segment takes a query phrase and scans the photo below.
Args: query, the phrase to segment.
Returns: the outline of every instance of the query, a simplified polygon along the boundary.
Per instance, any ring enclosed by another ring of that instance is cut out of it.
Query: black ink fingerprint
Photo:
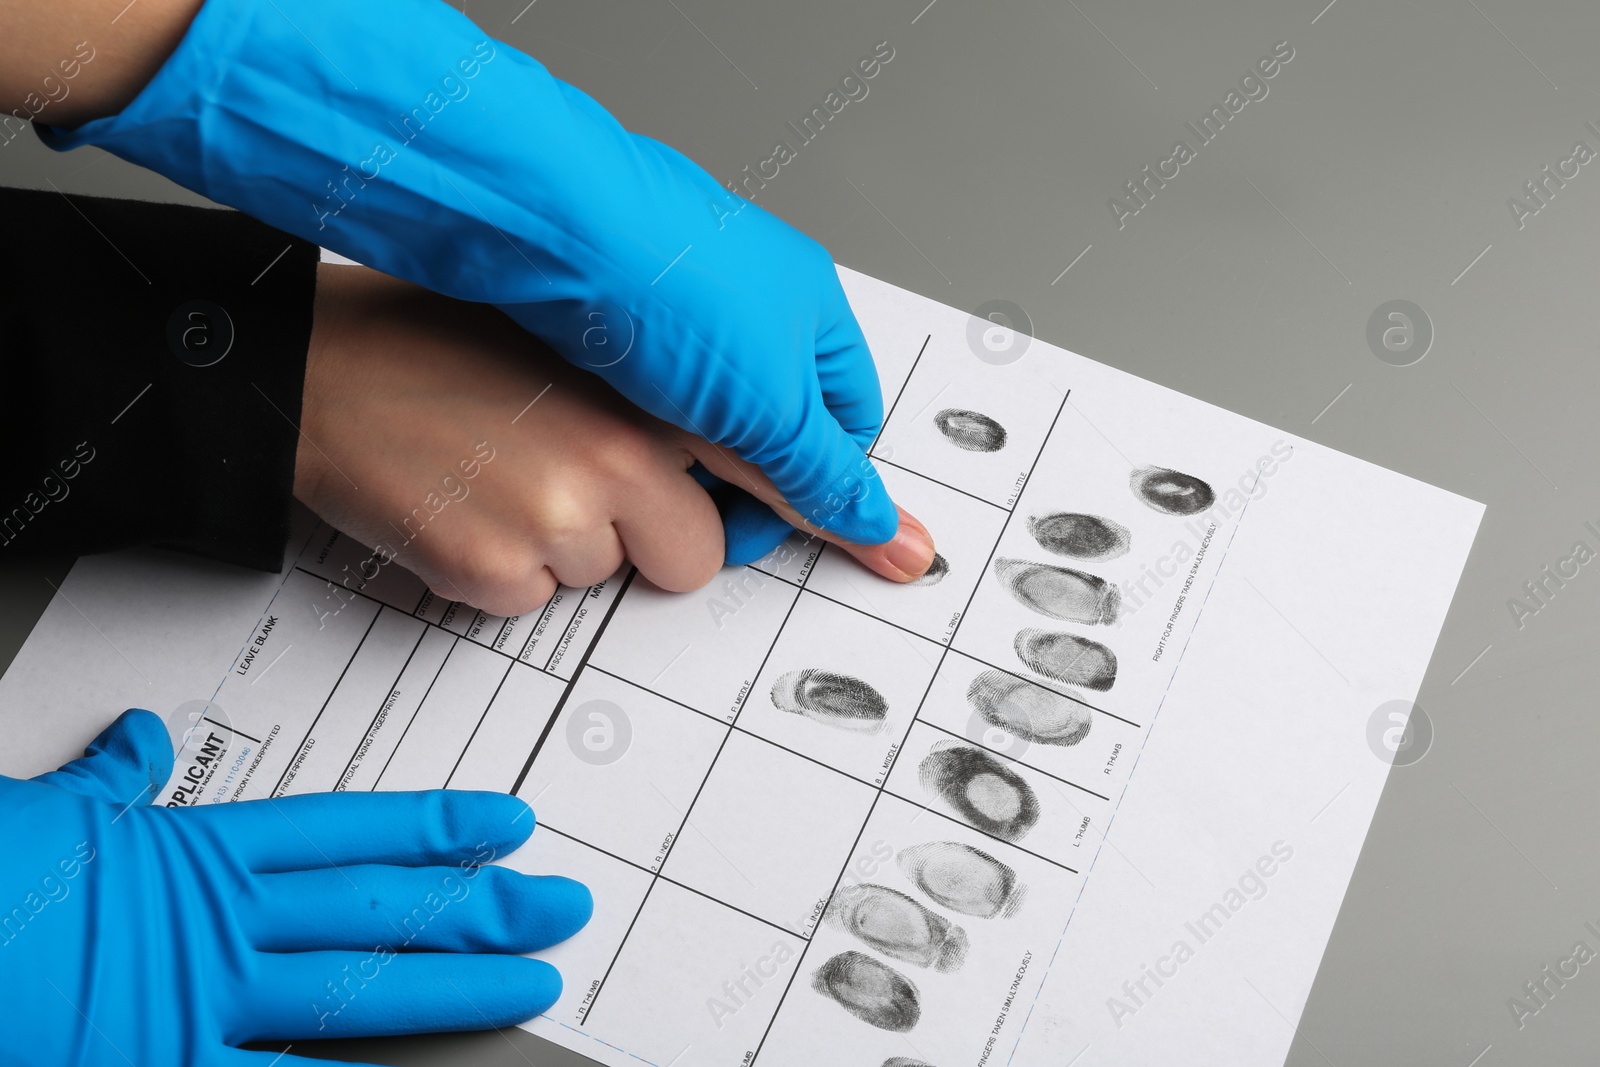
[[[933,1067],[924,1061],[907,1057],[892,1057],[883,1061],[882,1067]]]
[[[1027,628],[1018,633],[1014,642],[1014,650],[1021,661],[1037,673],[1064,683],[1100,691],[1109,690],[1114,684],[1117,671],[1117,658],[1111,649],[1097,641],[1065,633]]]
[[[1126,527],[1103,517],[1081,513],[1055,512],[1028,518],[1027,524],[1029,531],[1041,547],[1058,555],[1087,560],[1112,559],[1126,554],[1131,546],[1131,534]]]
[[[990,417],[979,412],[955,408],[946,408],[935,414],[934,422],[942,434],[956,447],[969,451],[990,453],[998,451],[1004,447],[1007,441],[1007,432],[1002,425]]]
[[[886,724],[887,702],[873,686],[857,678],[819,669],[803,669],[785,674],[775,682],[771,691],[772,703],[781,710],[797,714],[834,727],[865,733],[876,733]]]
[[[936,552],[926,572],[921,576],[906,584],[913,586],[929,586],[937,584],[945,578],[949,572],[949,564],[945,557]]]
[[[997,558],[993,566],[995,577],[1018,602],[1036,612],[1055,619],[1091,625],[1115,623],[1122,595],[1116,586],[1095,575],[1065,567],[1010,558]]]
[[[957,970],[964,961],[968,950],[967,935],[962,928],[928,909],[906,894],[885,886],[863,883],[843,889],[831,902],[824,917],[827,922],[856,936],[870,947],[888,956],[921,967],[932,967],[941,972]]]
[[[936,903],[950,910],[981,918],[1013,915],[1027,891],[1012,868],[979,849],[955,841],[934,841],[909,847],[897,853],[896,862],[902,872],[925,894]]]
[[[1209,484],[1194,476],[1160,467],[1146,467],[1135,471],[1131,477],[1130,484],[1137,497],[1151,508],[1165,514],[1183,516],[1194,515],[1212,506],[1215,500],[1215,493]]]
[[[843,952],[826,961],[814,974],[812,985],[815,990],[833,1000],[855,1017],[878,1028],[904,1033],[915,1026],[920,1016],[920,1000],[917,988],[902,974],[866,954],[852,950]]]
[[[981,749],[953,742],[944,742],[934,748],[919,766],[919,778],[923,786],[950,805],[960,816],[978,829],[1006,840],[1016,840],[1025,836],[1039,818],[1039,805],[1035,793],[1023,778],[998,759]]]
[[[998,670],[987,670],[975,677],[967,690],[967,698],[974,709],[989,724],[1026,741],[1061,746],[1075,745],[1087,735],[1092,725],[1092,715],[1088,707],[1067,697]]]

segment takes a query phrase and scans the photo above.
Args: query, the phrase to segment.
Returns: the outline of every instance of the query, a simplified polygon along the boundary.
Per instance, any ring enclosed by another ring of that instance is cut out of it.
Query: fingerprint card
[[[1021,675],[994,668],[953,651],[944,660],[918,715],[919,720],[995,753],[1053,776],[1058,780],[1108,799],[1112,790],[1119,790],[1143,732],[1138,725],[1034,682]]]
[[[804,942],[794,935],[662,878],[654,882],[604,980],[589,986],[579,1019],[566,1032],[585,1055],[604,1056],[604,1044],[631,1050],[631,1057],[653,1064],[684,1063],[692,1054],[700,1062],[738,1064],[745,1050],[758,1044],[770,1021],[770,1006],[779,1001],[801,958]]]
[[[745,567],[726,567],[708,587],[694,594],[669,594],[636,575],[608,622],[605,639],[594,647],[590,662],[608,672],[696,710],[731,722],[753,683],[762,658],[780,630],[799,591],[794,586]]]
[[[996,842],[1001,842],[1077,872],[1085,867],[1104,831],[1110,806],[1105,798],[1060,780],[985,747],[919,722],[906,740],[902,758],[897,761],[885,789],[909,803],[924,805],[943,820],[964,824]]]
[[[923,350],[871,453],[873,459],[904,468],[1001,507],[1010,507],[1030,475],[1040,449],[1058,415],[1069,386],[1049,361],[1024,359],[1018,351],[1028,339],[1012,335],[989,359],[975,358],[968,334],[947,334],[934,335]],[[992,323],[976,331],[980,352],[991,355],[984,342],[995,343],[988,333],[1007,329]]]
[[[838,1064],[864,1067],[1071,1062],[1092,1047],[1104,1063],[1194,1062],[1193,1020],[1206,1019],[1203,1062],[1276,1066],[1288,1046],[1260,1035],[1288,1031],[1218,979],[1168,983],[1190,921],[1232,924],[1204,950],[1220,969],[1259,976],[1272,1002],[1299,1011],[1387,770],[1361,739],[1371,710],[1415,695],[1481,508],[1024,336],[1007,317],[971,317],[844,271],[873,350],[885,352],[885,427],[870,452],[883,489],[931,530],[939,553],[925,578],[904,586],[875,577],[838,549],[796,534],[750,568],[726,571],[701,595],[629,590],[592,662],[726,725],[711,762],[686,758],[679,789],[701,777],[657,877],[580,1033],[534,1029],[613,1064],[632,1061],[593,1044],[616,1041],[629,1057],[684,1064]],[[746,948],[732,964],[698,948],[674,966],[682,932],[666,929],[668,915]],[[757,970],[754,922],[774,934],[764,971]],[[1260,856],[1283,869],[1316,854],[1266,889]],[[621,791],[607,810],[626,818]]]
[[[1081,877],[958,825],[927,817],[925,810],[887,796],[866,826],[775,1023],[763,1061],[799,1067],[823,1063],[908,1064],[948,1061],[955,1050],[986,1049],[1009,1005],[1031,1005],[1061,934],[1056,911],[1076,898]],[[951,1062],[976,1062],[976,1055]]]
[[[691,809],[661,875],[785,930],[806,934],[815,924],[847,853],[872,807],[877,791],[861,782],[750,735],[733,730]]]
[[[881,785],[910,726],[944,651],[939,645],[805,591],[797,603],[736,721],[738,727],[872,785]]]
[[[1180,448],[1168,428],[1144,410],[1081,389],[1067,400],[1066,408],[997,545],[954,646],[994,668],[1024,676],[1036,684],[1143,725],[1155,714],[1250,500],[1232,487],[1241,478],[1254,485],[1275,444],[1269,431],[1252,425],[1225,428]]]
[[[685,815],[717,755],[726,732],[719,721],[591,667],[573,687],[550,732],[558,742],[543,745],[517,793],[536,808],[539,823],[566,836],[582,840],[647,871],[657,871],[684,825]],[[615,817],[618,807],[630,813],[626,820]]]
[[[819,538],[796,530],[766,555],[749,565],[753,569],[798,585],[804,584],[811,569],[815,564],[826,543]]]
[[[609,1067],[896,1067],[1170,1063],[1271,1067],[1283,1063],[1396,750],[1389,742],[1411,711],[1482,514],[1480,505],[1029,338],[1021,309],[994,301],[975,316],[841,268],[841,279],[878,366],[886,424],[871,449],[878,491],[923,520],[939,551],[926,577],[905,585],[878,578],[837,548],[796,533],[752,566],[725,567],[700,591],[669,594],[633,570],[505,619],[430,595],[419,580],[303,513],[282,575],[226,575],[166,553],[84,557],[0,683],[4,773],[34,775],[75,756],[135,687],[170,696],[178,760],[160,801],[176,807],[319,789],[482,788],[514,792],[535,810],[537,830],[507,866],[583,880],[595,898],[594,920],[570,940],[538,954],[563,971],[561,1000],[525,1028]],[[83,655],[107,642],[123,655]]]

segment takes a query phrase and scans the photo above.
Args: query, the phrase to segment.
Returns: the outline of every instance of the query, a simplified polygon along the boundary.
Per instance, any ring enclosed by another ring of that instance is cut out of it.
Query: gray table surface
[[[1600,448],[1596,448],[1600,162],[1583,167],[1520,224],[1507,202],[1583,142],[1600,147],[1600,9],[1574,0],[1316,0],[1133,4],[1094,0],[815,0],[802,4],[724,0],[471,0],[469,15],[605,103],[626,125],[677,146],[726,182],[756,166],[877,42],[889,41],[895,58],[759,195],[757,200],[828,245],[839,262],[967,310],[998,297],[1022,307],[1037,337],[1486,503],[1488,512],[1419,700],[1435,728],[1427,758],[1392,772],[1288,1060],[1291,1065],[1588,1063],[1600,978],[1585,969],[1520,1028],[1506,1002],[1570,949],[1600,917],[1600,784],[1592,780],[1600,727],[1593,712],[1600,568],[1584,568],[1518,624],[1508,602],[1581,539],[1600,547]],[[93,149],[60,156],[20,139],[0,154],[0,184],[193,202],[195,197]],[[297,1047],[295,1051],[397,1064],[572,1064],[586,1062],[517,1030],[505,1033]],[[1282,72],[1120,229],[1109,200],[1171,149],[1279,41],[1295,50]],[[3,565],[0,663],[8,662],[70,560]],[[1421,306],[1435,333],[1424,359],[1403,368],[1378,359],[1367,340],[1368,317],[1393,298]]]

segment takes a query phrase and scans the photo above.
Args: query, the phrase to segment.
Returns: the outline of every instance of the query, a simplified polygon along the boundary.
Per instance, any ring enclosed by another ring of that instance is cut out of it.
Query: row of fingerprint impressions
[[[902,892],[882,885],[860,884],[843,888],[830,903],[823,921],[849,933],[880,954],[916,966],[949,973],[965,963],[969,943],[965,929]],[[1024,837],[1039,817],[1038,801],[1027,782],[987,751],[952,741],[936,745],[919,767],[919,782],[980,830],[1008,841]],[[1010,867],[977,848],[955,842],[929,842],[899,852],[896,863],[926,896],[951,911],[983,918],[1014,914],[1026,890]],[[975,677],[966,694],[975,711],[991,725],[1032,742],[1070,746],[1086,737],[1092,722],[1087,707],[1004,672],[989,669]],[[921,1018],[920,992],[905,973],[865,952],[850,950],[835,954],[813,973],[812,988],[870,1026],[896,1032],[910,1031]],[[994,562],[995,577],[1019,603],[1049,618],[1089,625],[1114,623],[1121,600],[1117,588],[1094,574],[1051,564],[1002,557]],[[783,675],[771,691],[774,706],[838,728],[874,734],[886,724],[888,704],[869,682],[824,670],[806,669]],[[1017,635],[1017,655],[1040,675],[1098,690],[1109,689],[1115,677],[1116,656],[1102,644],[1073,635],[1028,628]],[[1078,560],[1111,560],[1130,551],[1131,535],[1127,528],[1101,516],[1059,512],[1030,518],[1029,531],[1043,549]],[[1197,478],[1158,467],[1136,471],[1130,481],[1136,495],[1153,509],[1172,515],[1195,515],[1215,502],[1211,487]],[[979,413],[951,409],[935,417],[941,431],[957,446],[974,451],[997,451],[1007,440],[1003,427]],[[929,1067],[923,1061],[894,1056],[881,1067]]]
[[[1111,625],[1117,621],[1122,599],[1118,587],[1100,576],[1066,566],[1026,559],[1001,557],[994,560],[992,571],[998,583],[1021,605],[1046,618],[1088,626]],[[1018,632],[1012,645],[1019,660],[1040,675],[1065,684],[1101,692],[1109,690],[1116,681],[1118,661],[1114,652],[1105,643],[1076,634],[1027,626]],[[1077,560],[1100,561],[1118,558],[1131,550],[1132,536],[1125,526],[1102,516],[1068,512],[1056,512],[1030,517],[1027,526],[1036,543],[1048,552]],[[1193,515],[1213,505],[1216,496],[1209,485],[1196,477],[1163,468],[1146,467],[1134,472],[1129,481],[1136,497],[1156,511],[1172,515]]]
[[[1099,576],[1066,566],[1001,556],[993,561],[994,578],[1019,603],[1044,617],[1086,625],[1109,625],[1117,620],[1122,598],[1117,586]],[[1069,699],[993,669],[977,676],[966,694],[974,709],[990,724],[1030,742],[1063,745],[1077,744],[1091,725],[1087,709]],[[842,730],[874,735],[885,727],[888,702],[868,681],[819,668],[808,668],[781,675],[770,692],[775,707]],[[1100,691],[1111,689],[1116,677],[1117,657],[1108,645],[1074,634],[1026,626],[1017,634],[1013,647],[1020,660],[1038,674],[1068,684]],[[1125,526],[1100,516],[1067,512],[1054,512],[1029,518],[1028,529],[1039,546],[1057,555],[1084,560],[1110,560],[1129,552],[1132,536]],[[1190,514],[1209,506],[1215,498],[1211,488],[1197,478],[1162,469],[1148,468],[1134,474],[1133,484],[1147,502],[1162,502],[1172,514]]]
[[[993,571],[1001,585],[1021,604],[1048,618],[1085,625],[1109,625],[1116,621],[1121,599],[1118,588],[1099,576],[1068,567],[1013,558],[995,559]],[[1078,635],[1026,627],[1015,637],[1014,648],[1019,659],[1038,674],[1066,684],[1103,692],[1114,686],[1118,666],[1116,654],[1104,643]],[[1057,555],[1080,560],[1110,560],[1129,552],[1132,534],[1124,525],[1097,515],[1057,512],[1030,518],[1027,526],[1040,546]],[[1212,486],[1197,477],[1162,467],[1148,466],[1133,471],[1129,485],[1136,499],[1161,514],[1188,517],[1210,508],[1216,499]],[[970,409],[946,408],[934,415],[935,426],[950,444],[965,451],[992,453],[1005,448],[1010,436],[995,418]],[[948,574],[949,562],[937,554],[927,574],[913,584],[935,584]]]
[[[1039,808],[1033,789],[1007,765],[981,749],[953,741],[937,744],[919,766],[919,779],[924,788],[945,801],[975,827],[991,835],[1014,842],[1027,834],[1037,819]],[[1078,744],[1089,733],[1094,719],[1088,706],[1002,671],[990,669],[975,676],[965,695],[978,718],[1011,737],[1038,744],[1066,747]],[[771,695],[775,707],[840,730],[874,734],[884,728],[889,704],[872,685],[855,677],[807,667],[784,675],[775,682]]]
[[[1133,472],[1130,481],[1134,494],[1151,508],[1164,514],[1187,516],[1196,514],[1210,507],[1215,501],[1214,490],[1201,479],[1162,467],[1147,466]],[[988,415],[971,409],[945,408],[933,416],[934,425],[952,446],[967,452],[995,453],[1005,448],[1011,436],[1000,422]],[[1083,558],[1099,558],[1107,553],[1117,555],[1115,542],[1105,541],[1096,546],[1078,541],[1079,547],[1091,548],[1091,555]],[[1084,531],[1091,539],[1103,537],[1103,532]],[[1070,538],[1076,539],[1076,531],[1062,531]],[[1126,551],[1127,545],[1124,540],[1121,550]]]
[[[1168,515],[1191,516],[1209,508],[1215,501],[1214,491],[1206,482],[1194,476],[1158,466],[1147,466],[1134,471],[1130,477],[1130,485],[1136,497],[1152,509]],[[964,451],[993,453],[1004,449],[1009,439],[1008,431],[997,420],[983,413],[967,409],[947,408],[936,413],[933,419],[935,426],[950,444]],[[1087,558],[1106,558],[1127,551],[1126,530],[1113,524],[1102,528],[1077,527],[1069,523],[1055,532],[1064,554]],[[1084,516],[1067,516],[1071,518],[1093,518]]]
[[[863,883],[840,888],[823,915],[825,922],[854,936],[870,949],[905,964],[941,972],[957,971],[966,960],[969,944],[965,929],[907,894],[882,885]],[[1012,868],[979,849],[954,841],[930,841],[901,850],[895,858],[900,869],[931,901],[952,912],[981,919],[1006,918],[1016,913],[1027,891]],[[863,951],[849,950],[833,955],[812,974],[812,988],[864,1022],[884,1030],[907,1033],[921,1017],[921,995],[915,983],[896,968]],[[893,1058],[882,1067],[916,1067],[920,1061]]]
[[[937,742],[918,766],[918,779],[923,788],[942,801],[971,826],[991,836],[1013,842],[1023,839],[1037,823],[1041,811],[1035,790],[1006,763],[983,748],[953,740]],[[1078,744],[1091,731],[1092,711],[1081,703],[998,670],[986,670],[973,678],[966,696],[979,719],[1008,735],[1032,743],[1064,747]],[[807,668],[784,675],[773,687],[773,701],[778,708],[845,730],[881,730],[888,703],[872,686],[856,678]]]

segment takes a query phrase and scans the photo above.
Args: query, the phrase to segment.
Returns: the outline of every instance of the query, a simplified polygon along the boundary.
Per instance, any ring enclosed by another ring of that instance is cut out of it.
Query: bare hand
[[[437,593],[501,616],[523,613],[546,601],[559,583],[582,588],[611,575],[627,558],[653,583],[674,592],[700,588],[716,574],[724,560],[723,530],[716,507],[687,469],[697,462],[766,502],[794,524],[801,521],[755,467],[634,407],[598,379],[569,365],[492,309],[453,301],[365,268],[322,264],[319,271],[295,478],[295,494],[325,520],[370,547],[396,547],[395,561],[420,576]],[[903,513],[900,533],[885,546],[841,545],[872,570],[894,581],[909,581],[925,571],[934,549],[922,525]]]

